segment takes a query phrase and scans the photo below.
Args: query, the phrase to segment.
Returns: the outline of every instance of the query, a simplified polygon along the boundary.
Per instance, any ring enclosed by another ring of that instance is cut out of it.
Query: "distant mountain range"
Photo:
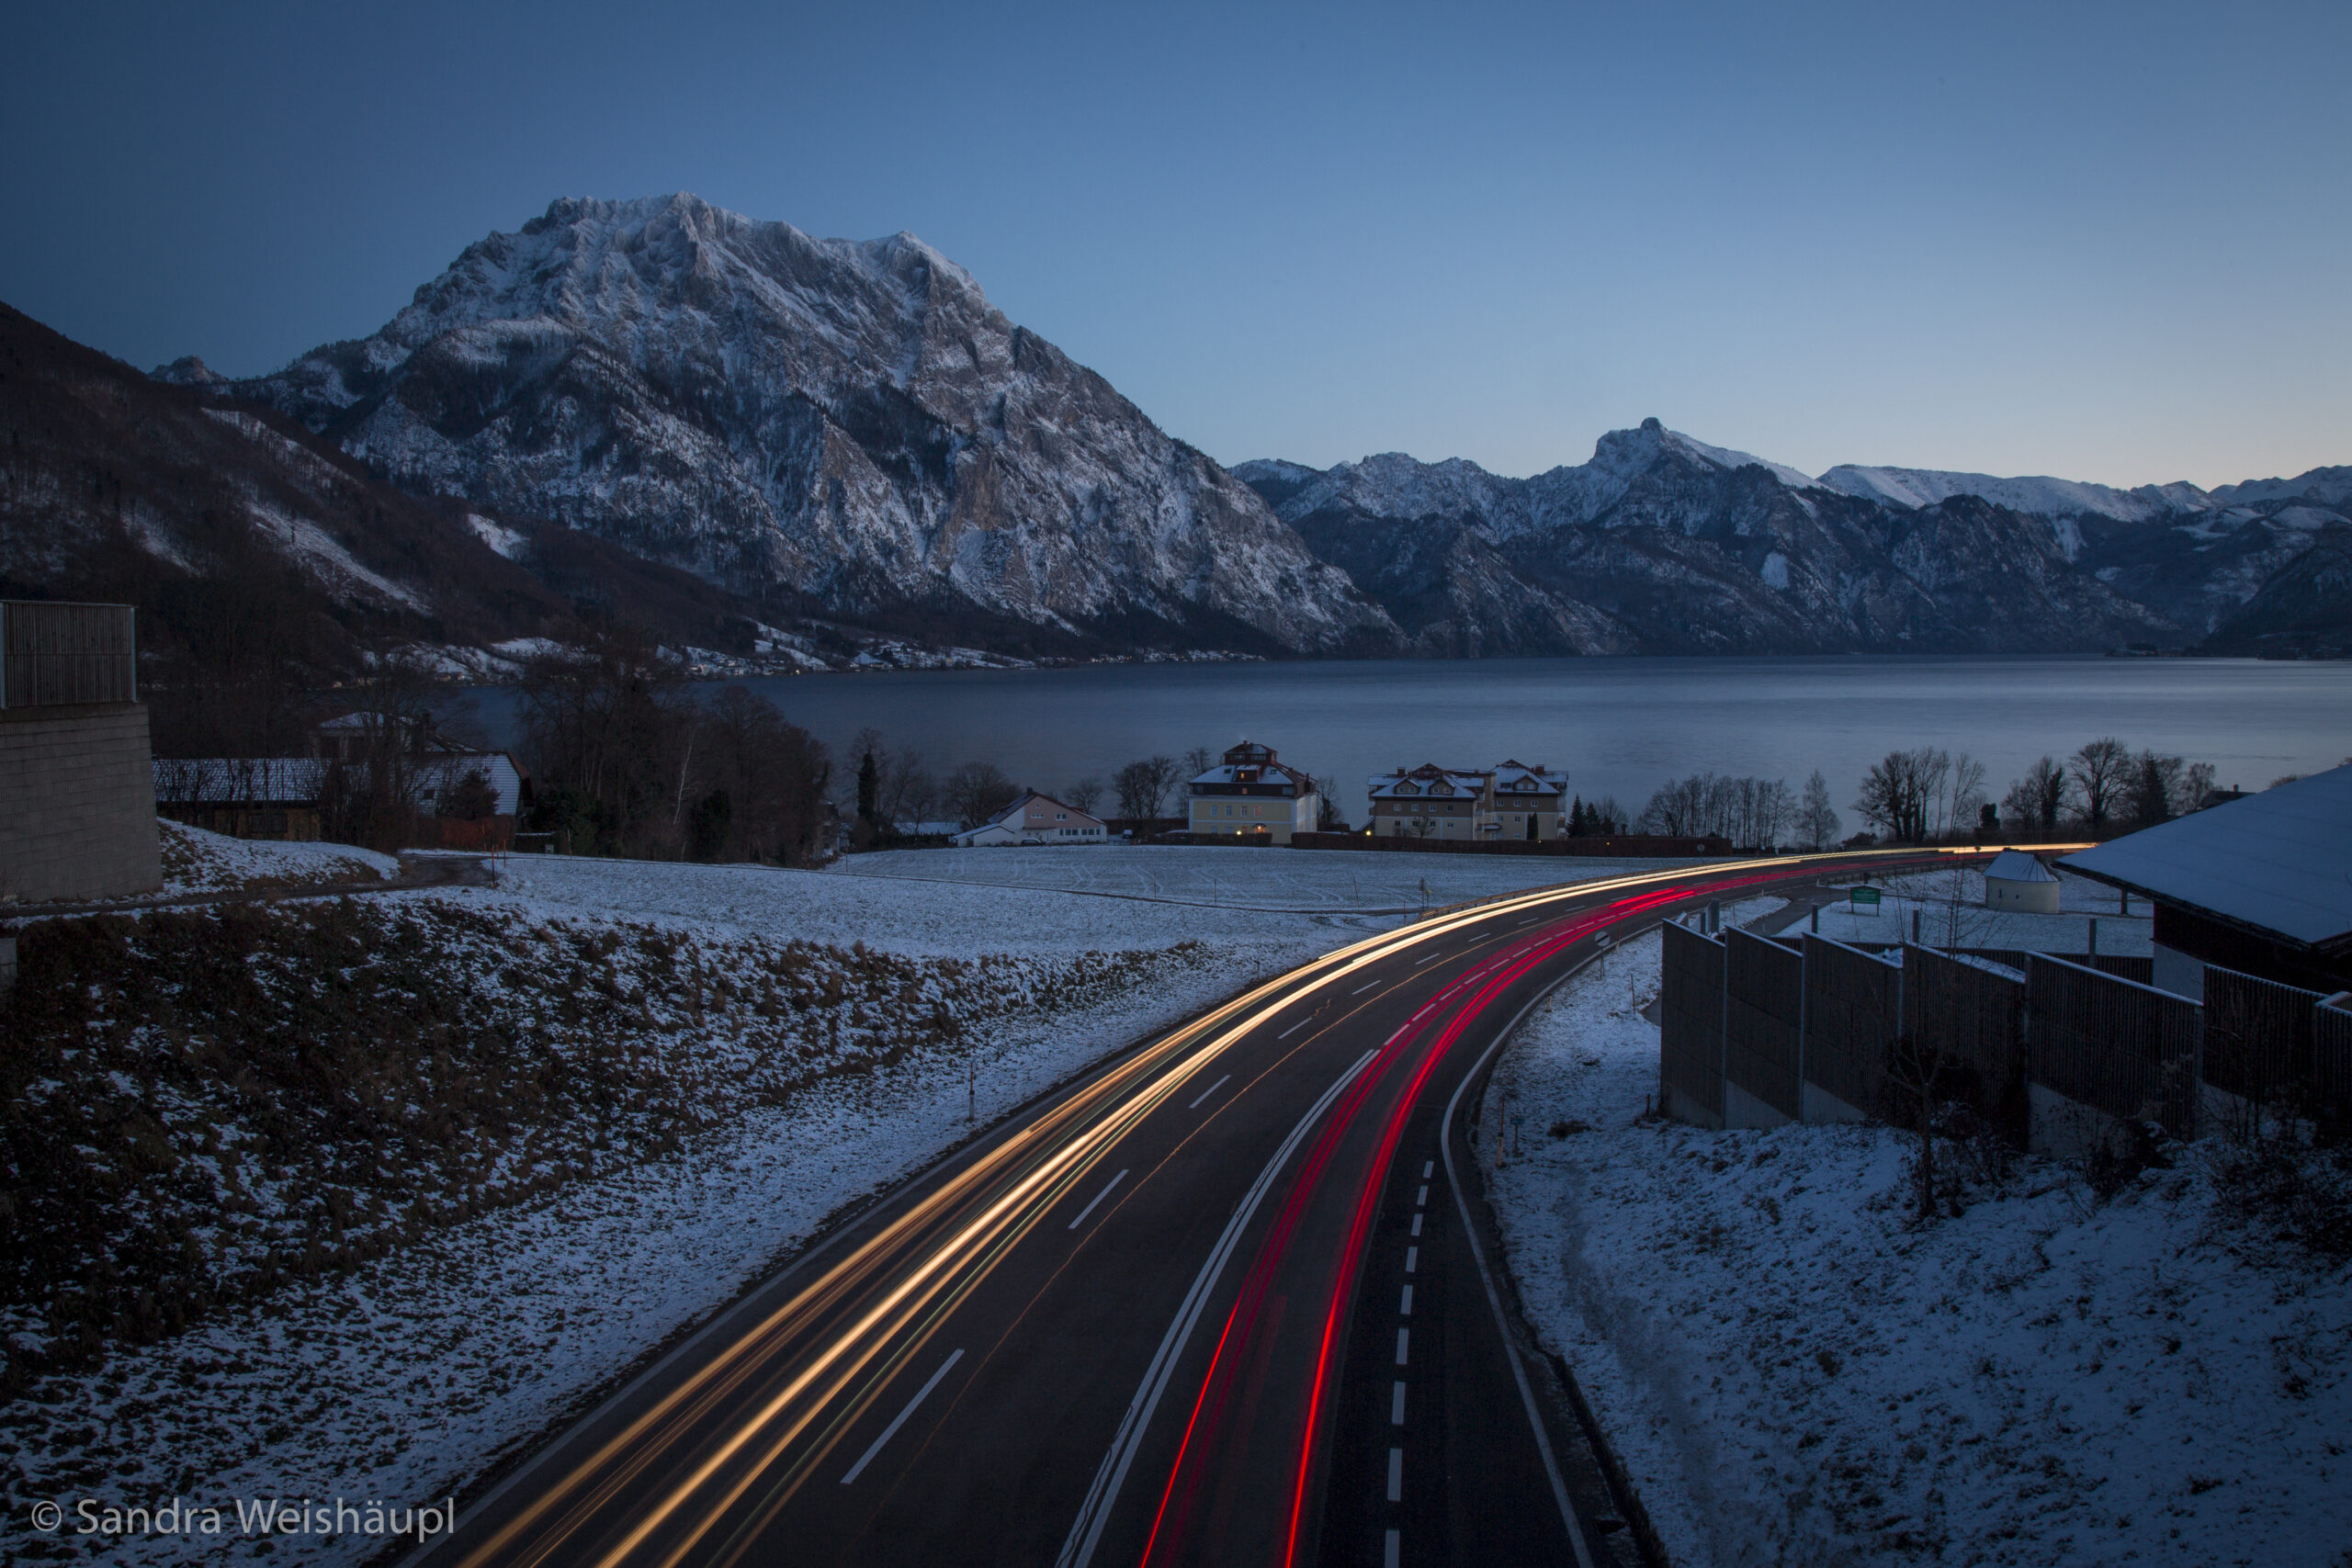
[[[319,348],[273,375],[233,382],[184,358],[146,379],[9,312],[0,399],[10,443],[0,475],[0,578],[36,592],[95,581],[88,563],[135,553],[154,575],[279,572],[347,635],[411,637],[468,659],[517,638],[565,637],[580,614],[617,613],[675,640],[814,663],[934,661],[938,648],[1025,658],[1222,650],[1280,655],[2090,650],[2136,644],[2224,651],[2339,652],[2352,643],[2352,468],[2201,491],[1849,466],[1815,477],[1645,423],[1602,436],[1590,461],[1521,479],[1391,454],[1322,470],[1274,460],[1226,468],[1166,434],[1100,377],[997,311],[966,272],[909,234],[856,244],[745,219],[684,195],[628,202],[560,200],[519,231],[479,241],[374,335]]]

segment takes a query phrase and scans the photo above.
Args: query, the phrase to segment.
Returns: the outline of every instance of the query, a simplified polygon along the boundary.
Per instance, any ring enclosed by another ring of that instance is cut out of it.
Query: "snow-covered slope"
[[[1389,646],[1394,630],[1339,571],[1317,560],[1247,486],[1154,424],[1101,378],[1001,314],[965,270],[909,233],[865,243],[818,239],[680,195],[629,201],[560,200],[519,231],[481,240],[368,339],[329,345],[235,390],[290,413],[410,488],[557,520],[767,601],[861,614],[919,610],[932,622],[1167,640],[1227,640],[1306,651]]]

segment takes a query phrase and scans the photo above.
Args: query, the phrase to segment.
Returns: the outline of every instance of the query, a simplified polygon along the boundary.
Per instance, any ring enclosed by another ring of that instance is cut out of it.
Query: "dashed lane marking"
[[[1069,1229],[1075,1230],[1130,1172],[1123,1168],[1110,1181],[1080,1213],[1069,1224]]]
[[[1187,1109],[1195,1109],[1227,1082],[1230,1079],[1230,1073],[1221,1077],[1187,1105]]]

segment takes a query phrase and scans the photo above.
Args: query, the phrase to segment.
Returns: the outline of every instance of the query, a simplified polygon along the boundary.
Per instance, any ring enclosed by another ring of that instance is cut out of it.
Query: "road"
[[[419,1560],[443,1565],[920,1564],[1632,1563],[1639,1550],[1549,1367],[1522,1349],[1464,1136],[1482,1071],[1519,1015],[1600,948],[1691,907],[1864,864],[1880,871],[1947,857],[1916,852],[1736,863],[1533,891],[1431,917],[1326,955],[1102,1065],[910,1182],[731,1308],[466,1512],[458,1530]]]

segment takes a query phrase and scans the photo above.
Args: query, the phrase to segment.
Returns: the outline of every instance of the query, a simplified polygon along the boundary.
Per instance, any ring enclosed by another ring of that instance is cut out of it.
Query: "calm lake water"
[[[1048,791],[1147,754],[1260,740],[1318,778],[1334,778],[1343,813],[1360,819],[1367,774],[1424,761],[1487,766],[1508,757],[1568,770],[1575,792],[1613,795],[1634,811],[1664,779],[1702,770],[1786,778],[1794,788],[1818,766],[1842,815],[1868,765],[1893,748],[1931,744],[1984,760],[1996,798],[2034,757],[2064,754],[2101,735],[2216,765],[2222,784],[2259,788],[2279,775],[2332,767],[2352,755],[2352,663],[2184,660],[1817,657],[1777,659],[1593,659],[1105,666],[1057,671],[893,672],[767,678],[747,682],[841,753],[860,728],[874,726],[894,745],[915,747],[941,772],[968,759],[994,761],[1017,781]],[[494,735],[507,728],[511,693],[478,691],[479,717]]]

